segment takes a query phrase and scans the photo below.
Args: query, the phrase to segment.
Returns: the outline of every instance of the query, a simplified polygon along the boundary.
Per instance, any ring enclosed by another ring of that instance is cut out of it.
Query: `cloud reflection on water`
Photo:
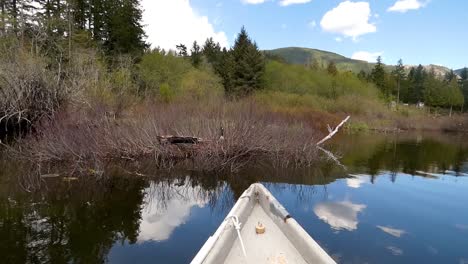
[[[141,214],[140,232],[138,238],[138,243],[142,243],[148,241],[163,241],[169,239],[175,229],[186,222],[190,216],[190,212],[193,207],[203,208],[208,202],[207,198],[199,194],[203,192],[200,186],[192,187],[188,179],[184,184],[179,186],[171,184],[157,183],[153,183],[149,188],[145,190],[146,195],[143,208]]]
[[[353,177],[351,178],[347,178],[346,181],[347,186],[351,188],[357,189],[361,187],[361,185],[369,181],[369,176],[365,175],[354,175],[350,174],[349,176]]]
[[[331,228],[335,230],[344,230],[353,231],[357,229],[358,222],[359,222],[357,217],[358,213],[363,211],[367,206],[363,204],[355,204],[349,201],[343,201],[341,202],[328,202],[318,203],[314,208],[314,212],[321,220],[330,225]]]
[[[377,226],[377,228],[378,228],[384,232],[395,237],[401,238],[400,237],[408,232],[404,231],[406,230],[398,229],[394,228],[385,226]]]

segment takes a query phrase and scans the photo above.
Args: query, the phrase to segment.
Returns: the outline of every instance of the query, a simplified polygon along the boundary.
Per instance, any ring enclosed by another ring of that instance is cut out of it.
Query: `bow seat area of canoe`
[[[206,263],[285,263],[336,263],[289,214],[286,210],[263,185],[258,183],[250,186],[241,196],[228,215],[214,234],[206,242],[191,263],[193,264]],[[257,234],[256,230],[259,226],[265,228],[263,234]]]

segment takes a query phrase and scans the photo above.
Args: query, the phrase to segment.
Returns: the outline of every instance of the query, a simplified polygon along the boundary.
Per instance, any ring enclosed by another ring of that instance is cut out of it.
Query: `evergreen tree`
[[[68,0],[71,2],[73,13],[73,19],[75,28],[79,30],[85,30],[87,25],[87,21],[89,16],[89,7],[88,9],[89,3],[90,5],[89,0]]]
[[[200,46],[198,45],[197,41],[194,41],[194,42],[191,49],[191,57],[192,65],[197,68],[198,68],[201,63],[202,59],[202,55]]]
[[[365,71],[363,70],[361,70],[357,75],[358,78],[362,81],[367,81],[367,75]]]
[[[420,63],[416,69],[414,77],[414,84],[415,90],[414,88],[415,94],[416,102],[421,102],[423,98],[422,99],[424,92],[424,85],[425,79],[427,75],[426,71],[422,65]]]
[[[176,48],[178,52],[178,56],[184,57],[188,57],[188,52],[187,47],[183,44],[178,44],[180,45],[176,45]]]
[[[424,88],[425,86],[424,95],[424,99],[425,103],[429,106],[438,107],[443,107],[447,105],[446,95],[444,89],[442,81],[441,81],[436,77],[434,72],[432,71],[427,74],[427,76],[424,82]]]
[[[461,72],[460,76],[462,81],[467,81],[468,79],[468,68],[466,67],[464,67]]]
[[[464,98],[457,81],[455,77],[448,83],[448,87],[446,89],[447,97],[446,95],[447,100],[447,104],[450,108],[450,117],[452,114],[452,110],[455,105],[455,107],[462,106],[464,102]]]
[[[381,57],[380,56],[377,58],[377,62],[374,68],[371,73],[371,78],[374,84],[382,91],[384,95],[388,97],[389,95],[386,90],[385,87],[385,69],[384,69]]]
[[[202,49],[202,53],[205,57],[209,63],[210,63],[214,66],[219,63],[221,55],[221,48],[219,44],[214,42],[213,38],[208,38],[205,43]]]
[[[404,68],[402,59],[400,59],[395,67],[394,71],[392,73],[397,83],[397,108],[400,102],[400,96],[401,84],[402,82],[405,78],[406,77],[405,70]]]
[[[105,14],[104,33],[106,37],[103,45],[107,52],[111,54],[115,53],[120,54],[125,54],[130,53],[137,54],[142,53],[147,46],[144,40],[145,34],[141,24],[142,16],[142,11],[139,5],[139,0],[106,0],[104,4],[107,12]]]
[[[339,73],[338,72],[336,65],[333,61],[330,61],[327,67],[327,70],[328,74],[335,76]]]
[[[454,71],[453,70],[452,68],[451,70],[446,73],[444,79],[445,77],[445,81],[450,82],[454,79],[456,79],[456,75]]]
[[[225,48],[223,48],[221,55],[220,64],[217,70],[219,75],[222,79],[223,85],[226,92],[226,94],[234,94],[234,76],[235,64],[232,52],[229,51]]]
[[[232,52],[234,62],[233,81],[233,88],[232,95],[237,96],[241,96],[249,94],[254,91],[262,88],[262,81],[265,69],[265,63],[263,55],[259,50],[257,46],[249,37],[244,27],[243,26],[236,40]]]

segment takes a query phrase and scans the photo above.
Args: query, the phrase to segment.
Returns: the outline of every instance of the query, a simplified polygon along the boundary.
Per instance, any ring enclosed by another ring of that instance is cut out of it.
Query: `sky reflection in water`
[[[65,263],[188,263],[210,235],[214,232],[239,196],[252,182],[262,181],[299,223],[340,263],[468,263],[468,165],[468,140],[462,136],[437,137],[427,136],[352,136],[338,139],[332,149],[343,156],[342,161],[348,168],[347,172],[326,162],[309,171],[261,169],[243,172],[239,175],[190,175],[186,173],[150,181],[114,178],[111,182],[97,186],[83,185],[82,189],[76,186],[69,189],[51,188],[49,192],[34,196],[15,191],[5,181],[5,171],[0,171],[0,255],[5,256],[5,263]]]

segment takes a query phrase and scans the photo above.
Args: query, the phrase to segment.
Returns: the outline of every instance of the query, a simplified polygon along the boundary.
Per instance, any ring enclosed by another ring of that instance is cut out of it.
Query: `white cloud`
[[[368,33],[372,33],[378,31],[375,25],[369,22],[369,18],[371,17],[371,10],[368,2],[358,2],[344,1],[324,15],[320,23],[323,30],[327,32],[338,33],[356,40],[360,36]]]
[[[206,16],[201,16],[197,14],[190,4],[189,0],[143,0],[142,4],[144,11],[142,23],[146,25],[145,29],[148,36],[148,40],[154,48],[158,46],[165,49],[175,49],[175,46],[182,43],[190,47],[195,40],[202,44],[208,37],[213,37],[214,40],[224,47],[228,47],[228,39],[223,31],[216,31]]]
[[[378,57],[383,55],[383,52],[373,52],[360,51],[353,53],[353,54],[351,58],[356,60],[360,60],[370,62],[376,62],[376,61]]]
[[[311,0],[281,0],[280,3],[281,6],[287,6],[295,4],[303,4],[311,2]]]
[[[359,204],[354,204],[348,201],[341,202],[326,202],[317,204],[313,209],[315,214],[322,220],[326,223],[329,224],[332,229],[339,230],[345,230],[352,231],[357,229],[358,221],[357,214],[365,209],[367,205]]]
[[[336,37],[335,40],[337,42],[341,42],[344,40],[340,37]]]
[[[378,226],[376,227],[382,230],[382,231],[395,237],[401,238],[400,237],[408,232],[404,231],[406,230],[397,229],[389,227],[383,226]]]
[[[392,12],[399,12],[404,13],[410,10],[416,10],[421,8],[425,6],[426,4],[427,3],[420,0],[397,0],[393,6],[389,7],[387,11]]]

